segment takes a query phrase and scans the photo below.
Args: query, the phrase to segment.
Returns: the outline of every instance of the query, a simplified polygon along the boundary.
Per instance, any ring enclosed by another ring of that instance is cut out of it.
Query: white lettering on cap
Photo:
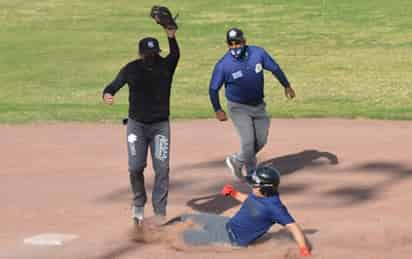
[[[147,44],[149,48],[154,48],[154,42],[152,41],[148,41],[148,43]]]

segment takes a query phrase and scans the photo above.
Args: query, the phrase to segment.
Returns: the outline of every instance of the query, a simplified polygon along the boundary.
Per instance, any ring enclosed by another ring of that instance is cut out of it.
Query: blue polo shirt
[[[272,225],[277,224],[285,225],[296,222],[295,221],[281,201],[278,195],[267,197],[257,197],[251,193],[246,200],[245,200],[237,214],[231,218],[227,224],[227,226],[230,230],[235,243],[240,246],[246,246],[266,233]]]
[[[255,46],[247,46],[245,55],[242,59],[237,59],[232,56],[229,51],[218,61],[214,68],[209,87],[209,94],[211,102],[215,111],[221,110],[218,92],[223,84],[225,84],[225,95],[228,100],[233,102],[250,105],[256,105],[263,102],[264,94],[264,76],[263,69],[271,71],[274,75],[284,87],[289,87],[290,85],[285,75],[280,67],[272,57],[262,48]]]

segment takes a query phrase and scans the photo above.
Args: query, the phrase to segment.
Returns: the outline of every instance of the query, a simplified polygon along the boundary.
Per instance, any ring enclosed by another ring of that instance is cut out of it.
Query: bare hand
[[[216,111],[216,118],[220,121],[226,121],[227,119],[226,113],[222,110],[218,110],[220,111]]]
[[[103,100],[106,104],[111,105],[113,104],[113,99],[114,99],[112,95],[109,93],[105,93],[103,96]]]
[[[169,39],[170,38],[175,38],[176,29],[173,29],[165,28],[165,31]]]
[[[285,89],[285,96],[288,98],[292,99],[296,96],[295,92],[291,86],[287,87]]]

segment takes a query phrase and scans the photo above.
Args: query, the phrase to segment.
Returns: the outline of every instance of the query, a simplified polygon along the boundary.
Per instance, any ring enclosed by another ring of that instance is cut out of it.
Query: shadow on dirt
[[[403,181],[412,177],[412,169],[401,163],[380,161],[378,162],[369,162],[363,163],[346,168],[328,168],[327,174],[341,174],[343,179],[339,182],[339,186],[319,194],[318,204],[313,203],[313,206],[324,207],[344,207],[355,206],[370,201],[378,199],[380,194]],[[306,150],[301,152],[271,159],[263,162],[260,165],[275,167],[281,172],[282,176],[286,176],[308,168],[321,168],[325,166],[336,165],[339,163],[338,157],[333,153],[314,150]],[[219,195],[212,195],[193,199],[187,202],[187,205],[196,211],[221,214],[239,204],[229,202],[227,197],[219,197]],[[302,193],[314,187],[314,183],[306,182],[298,183],[281,184],[280,189],[280,194],[295,194]],[[222,187],[226,182],[220,181],[216,181],[204,191],[210,193],[218,193]],[[375,179],[372,181],[353,182],[350,175],[365,175],[365,179]],[[246,185],[238,182],[234,182],[235,187],[244,192],[249,191]]]
[[[318,167],[331,164],[334,165],[338,163],[338,160],[337,156],[329,152],[323,152],[315,150],[306,150],[301,152],[279,157],[262,162],[261,165],[272,166],[278,169],[282,175],[290,174],[303,169],[306,167]],[[182,165],[171,169],[171,171],[181,174],[186,171],[208,169],[222,169],[226,170],[226,166],[223,158],[217,160],[205,161],[198,163]],[[95,201],[104,203],[109,202],[109,203],[127,200],[131,195],[129,187],[123,187],[97,198]],[[192,180],[171,179],[170,188],[175,190],[195,184]],[[282,188],[282,192],[299,192],[304,190],[305,184],[286,187],[286,186]],[[197,206],[198,211],[214,213],[214,210],[221,211],[217,207],[213,207],[216,202],[206,203],[207,209]],[[221,183],[208,190],[209,193],[215,193],[219,192],[224,183]],[[246,191],[249,189],[241,184],[233,183],[242,191]],[[146,185],[146,189],[148,190],[152,189],[152,183],[148,182]],[[198,198],[199,199],[210,199],[206,197]],[[213,210],[209,210],[209,206]]]
[[[398,163],[386,162],[368,162],[370,163],[365,163],[341,170],[339,173],[357,174],[366,174],[365,179],[378,175],[387,177],[382,180],[370,184],[366,181],[355,185],[353,183],[347,184],[342,184],[342,186],[325,193],[326,195],[331,196],[339,197],[341,201],[338,206],[351,206],[371,200],[377,199],[378,195],[388,189],[412,176],[412,169]]]
[[[340,174],[342,177],[339,186],[319,194],[319,207],[326,206],[339,207],[354,206],[372,200],[376,200],[381,193],[412,176],[412,169],[400,163],[380,161],[378,162],[367,162],[345,168],[331,168],[339,163],[338,157],[334,154],[329,152],[314,150],[304,150],[304,151],[279,157],[264,161],[259,165],[271,166],[277,168],[284,177],[308,168],[320,170],[325,167],[328,174]],[[223,186],[228,183],[227,180],[217,178],[198,191],[211,194],[204,196],[196,197],[185,203],[194,211],[221,214],[239,204],[234,201],[218,194]],[[171,169],[176,171],[181,170],[192,170],[221,168],[227,170],[223,158],[222,159],[181,166]],[[100,202],[117,202],[127,200],[131,197],[130,191],[128,187],[124,187],[113,191],[97,198],[95,201]],[[280,185],[280,194],[295,194],[302,193],[314,187],[312,183],[304,181]],[[172,179],[170,185],[171,191],[195,188],[197,181],[190,177],[184,178]],[[350,177],[343,177],[346,175],[365,175],[365,179],[372,179],[373,176],[377,176],[374,181],[352,182]],[[249,189],[247,185],[234,180],[231,184],[241,191],[248,193]],[[150,181],[147,185],[147,191],[152,188]]]
[[[221,214],[227,210],[231,208],[235,207],[240,204],[240,202],[230,197],[226,197],[219,194],[214,194],[216,195],[211,195],[197,198],[189,200],[186,204],[187,206],[196,211],[200,212],[217,214]]]
[[[276,168],[283,174],[289,174],[302,169],[305,167],[310,167],[323,166],[329,164],[335,165],[338,164],[338,158],[335,154],[328,152],[323,152],[316,150],[304,150],[304,151],[297,153],[279,157],[264,161],[260,165],[268,166],[272,166]],[[186,171],[204,169],[226,169],[224,158],[216,160],[208,161],[203,161],[199,163],[182,165],[177,167],[173,168],[174,171],[182,172]]]
[[[282,175],[290,174],[303,169],[306,167],[316,167],[328,165],[334,165],[338,164],[338,158],[335,154],[328,152],[323,152],[316,150],[304,150],[304,151],[297,153],[279,157],[268,160],[261,163],[260,166],[268,166],[273,167],[279,170]]]
[[[321,167],[338,164],[338,158],[335,154],[328,152],[323,152],[316,150],[305,150],[301,152],[275,158],[263,162],[258,166],[268,166],[277,168],[281,172],[282,176],[288,175],[304,169],[306,167]],[[202,212],[220,214],[224,213],[225,211],[237,206],[239,203],[227,197],[226,198],[218,194],[214,195],[204,196],[189,200],[186,204],[195,211]],[[298,184],[281,185],[280,190],[282,194],[289,193],[297,193],[302,192],[307,188],[312,187],[307,183],[296,183]],[[209,193],[219,193],[221,189],[227,182],[219,181],[215,181],[213,185],[208,187],[205,191]],[[239,191],[246,192],[250,191],[249,187],[245,184],[240,183],[237,181],[232,183]],[[210,163],[214,165],[219,165],[216,160],[209,162],[202,162],[201,166]],[[193,165],[184,167],[193,169],[197,168],[197,165]],[[222,159],[220,164],[224,168],[226,167]]]

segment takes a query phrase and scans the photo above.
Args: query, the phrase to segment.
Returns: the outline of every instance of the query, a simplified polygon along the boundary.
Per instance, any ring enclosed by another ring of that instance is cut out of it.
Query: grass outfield
[[[412,0],[385,0],[263,0],[259,1],[241,0],[232,1],[224,0],[135,1],[127,0],[109,1],[87,0],[52,0],[32,1],[16,0],[12,1],[0,0],[0,80],[1,84],[0,123],[51,121],[117,121],[127,113],[127,86],[119,92],[114,107],[104,106],[101,102],[101,92],[104,86],[112,80],[122,66],[136,57],[136,44],[138,39],[151,35],[159,38],[161,48],[168,50],[165,34],[147,14],[153,4],[167,5],[174,12],[180,12],[178,38],[182,53],[180,62],[175,75],[172,98],[172,118],[204,118],[214,116],[208,97],[208,86],[213,66],[226,50],[224,40],[226,30],[232,26],[237,26],[244,30],[249,44],[260,45],[269,51],[283,68],[298,94],[294,101],[284,99],[282,88],[270,73],[266,73],[266,100],[268,109],[273,117],[334,117],[392,119],[412,119]]]

